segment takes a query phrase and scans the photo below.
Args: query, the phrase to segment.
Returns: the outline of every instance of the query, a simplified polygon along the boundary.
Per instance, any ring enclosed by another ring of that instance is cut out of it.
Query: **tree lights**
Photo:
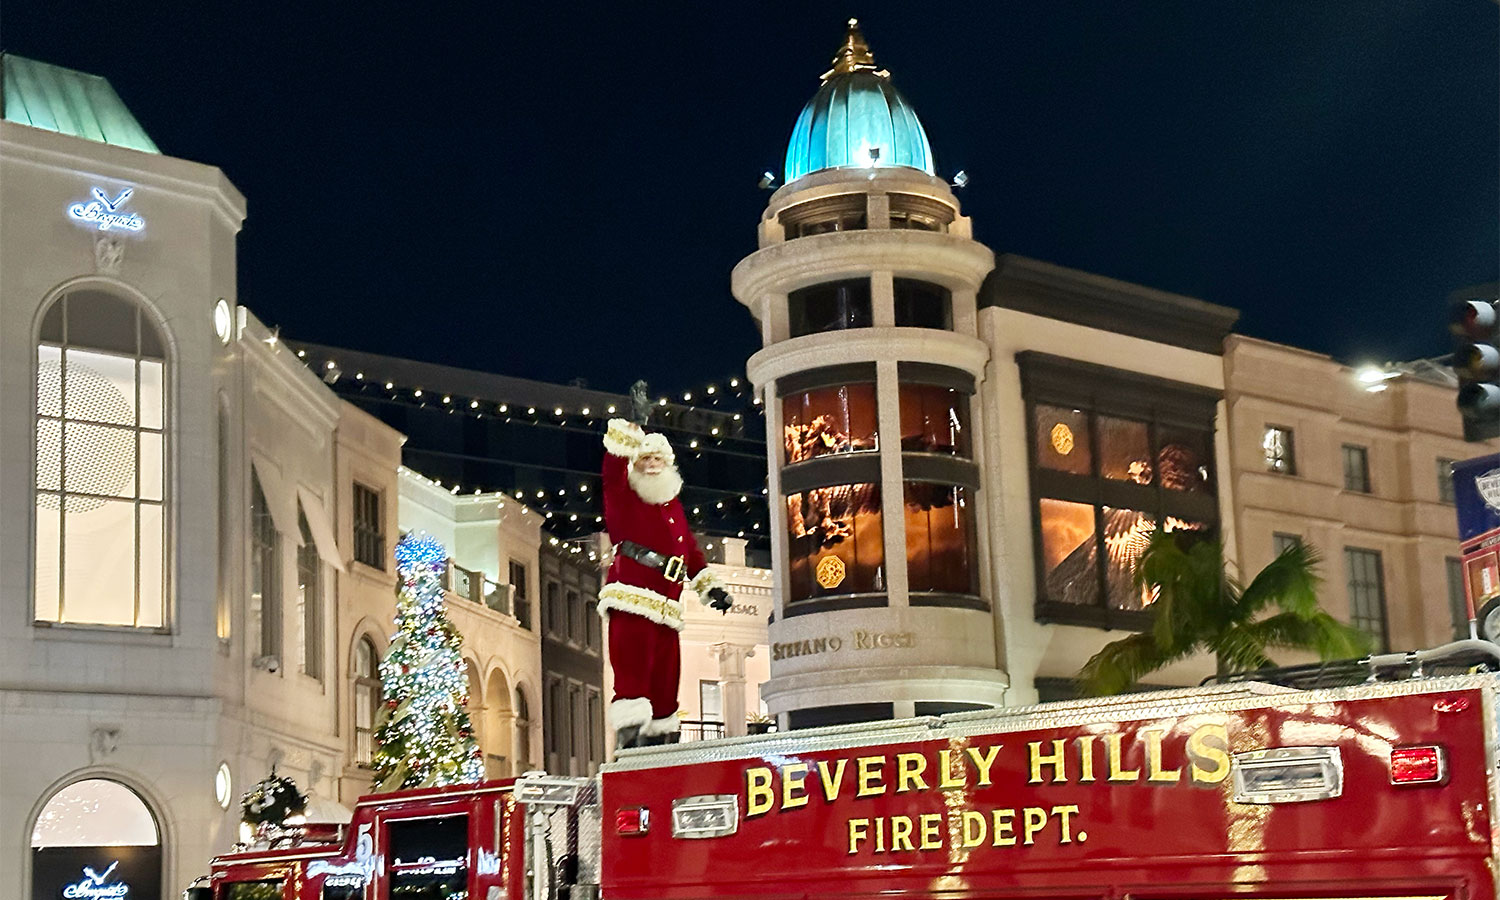
[[[385,704],[380,713],[373,764],[379,791],[480,781],[483,775],[482,758],[467,711],[468,687],[459,650],[462,637],[445,613],[441,576],[448,560],[444,547],[426,534],[404,536],[394,549],[399,579],[396,623],[398,631],[380,668]]]

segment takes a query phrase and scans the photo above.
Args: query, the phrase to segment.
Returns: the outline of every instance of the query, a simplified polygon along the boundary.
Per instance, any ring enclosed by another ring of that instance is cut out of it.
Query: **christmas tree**
[[[380,667],[385,704],[380,717],[373,763],[378,791],[481,781],[482,758],[466,708],[468,700],[467,683],[460,654],[461,635],[446,615],[441,578],[447,559],[444,547],[428,535],[408,535],[402,538],[394,550],[399,579],[396,622],[398,630]]]

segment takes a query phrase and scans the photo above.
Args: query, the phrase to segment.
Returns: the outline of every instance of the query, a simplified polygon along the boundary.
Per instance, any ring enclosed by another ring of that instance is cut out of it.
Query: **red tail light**
[[[1393,748],[1390,760],[1390,783],[1397,785],[1440,784],[1447,780],[1446,752],[1439,744]]]
[[[624,836],[642,836],[648,833],[649,819],[648,809],[644,807],[631,807],[617,810],[616,815],[616,824],[617,834]]]

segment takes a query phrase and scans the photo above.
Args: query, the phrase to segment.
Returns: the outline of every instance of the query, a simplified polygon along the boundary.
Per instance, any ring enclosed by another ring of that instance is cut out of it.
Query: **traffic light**
[[[1479,441],[1500,438],[1500,303],[1491,289],[1486,296],[1472,296],[1456,300],[1451,307],[1451,330],[1454,336],[1453,368],[1459,381],[1457,404],[1463,418],[1465,441]]]

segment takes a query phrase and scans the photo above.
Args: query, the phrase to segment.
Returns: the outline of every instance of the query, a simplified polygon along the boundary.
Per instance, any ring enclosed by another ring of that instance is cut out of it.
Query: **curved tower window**
[[[878,428],[875,384],[870,382],[809,388],[792,392],[782,397],[785,463],[792,464],[833,454],[878,450]]]
[[[904,508],[908,583],[910,592],[977,595],[979,567],[975,530],[974,489],[960,485],[908,481],[904,485]]]
[[[162,860],[160,828],[151,810],[135,791],[115,781],[96,778],[73,782],[55,793],[42,809],[31,834],[33,885],[33,897],[161,897]]]
[[[43,319],[37,351],[35,603],[38,621],[160,628],[165,624],[166,590],[166,452],[164,436],[166,360],[164,339],[139,306],[132,301],[95,289],[66,293],[51,305]]]
[[[790,338],[823,332],[869,327],[873,324],[871,286],[869,278],[859,278],[819,284],[793,291],[788,295]]]
[[[901,432],[902,451],[946,454],[962,458],[970,458],[972,454],[969,420],[969,393],[958,388],[939,385],[902,383],[899,390]]]
[[[914,279],[895,278],[893,282],[894,296],[894,318],[896,326],[953,330],[951,291],[940,285]]]
[[[789,557],[789,600],[793,602],[826,597],[884,592],[884,557],[881,490],[878,483],[866,482],[818,487],[789,494],[786,499]]]

